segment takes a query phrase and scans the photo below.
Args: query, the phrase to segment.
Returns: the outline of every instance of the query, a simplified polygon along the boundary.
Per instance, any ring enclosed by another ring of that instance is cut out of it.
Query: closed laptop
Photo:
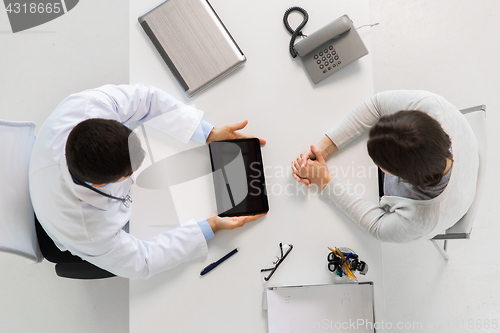
[[[245,62],[246,58],[208,1],[204,0],[167,0],[138,18],[141,25],[181,86],[190,97],[232,71]]]

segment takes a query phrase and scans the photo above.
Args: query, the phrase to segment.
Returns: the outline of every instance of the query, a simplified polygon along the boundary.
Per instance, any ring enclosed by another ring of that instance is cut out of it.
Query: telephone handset
[[[294,45],[295,50],[297,51],[298,55],[303,57],[310,53],[321,45],[329,41],[333,41],[338,38],[351,29],[350,21],[346,15],[345,15],[333,21]]]
[[[283,20],[286,28],[292,35],[290,43],[290,52],[294,59],[297,55],[302,58],[305,68],[315,85],[316,84],[343,67],[367,54],[368,51],[348,16],[344,15],[331,22],[315,32],[307,36],[305,36],[301,31],[309,19],[306,11],[299,7],[292,7],[286,11]],[[288,25],[288,15],[293,11],[300,11],[304,16],[303,22],[294,30]],[[306,37],[296,43],[295,40],[299,36]]]

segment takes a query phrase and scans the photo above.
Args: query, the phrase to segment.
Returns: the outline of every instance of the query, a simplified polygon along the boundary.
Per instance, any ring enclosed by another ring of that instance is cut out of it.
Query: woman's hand
[[[293,161],[292,164],[293,175],[296,180],[305,183],[310,189],[311,183],[313,183],[319,186],[323,189],[330,182],[333,177],[329,171],[322,153],[314,146],[311,146],[311,152],[316,158],[316,160],[307,159],[305,163],[301,163],[302,161],[299,156],[296,161]],[[304,182],[308,180],[308,183]]]
[[[338,148],[329,137],[325,135],[325,137],[319,141],[317,145],[316,144],[317,150],[325,161],[329,155],[338,150]],[[296,160],[297,164],[302,168],[305,167],[308,160],[316,160],[317,158],[316,154],[312,150],[304,150],[299,156]],[[306,184],[310,189],[311,184],[310,179],[301,177],[295,170],[298,168],[293,169],[294,164],[292,161],[292,170],[294,171],[293,176],[297,181]]]
[[[301,167],[305,166],[308,160],[313,160],[317,157],[313,154],[311,150],[304,150],[295,161],[292,162],[292,168],[293,172],[292,176],[300,183],[301,183],[305,184],[309,189],[311,186],[311,184],[308,178],[302,178],[298,172],[296,167],[293,167],[296,165]]]
[[[296,161],[300,167],[304,167],[306,164],[308,160],[316,160],[316,155],[309,149],[301,152]],[[294,170],[294,173],[292,175],[297,181],[303,183],[309,188],[310,188],[311,184],[309,180],[310,179],[300,177],[295,171],[293,167],[293,161],[292,163],[292,170]],[[327,155],[326,149],[322,151],[319,149],[324,160],[325,159],[329,156]],[[324,139],[318,143],[318,146],[322,145],[324,141]],[[329,139],[328,140],[331,142]]]
[[[231,125],[225,125],[220,128],[213,128],[206,141],[207,144],[214,141],[218,141],[229,140],[249,138],[254,138],[254,136],[247,135],[236,131],[243,129],[248,123],[247,119],[243,122]],[[265,146],[266,141],[259,138],[260,144]]]
[[[246,223],[257,219],[261,217],[266,215],[267,213],[263,214],[248,216],[226,217],[221,217],[214,215],[207,219],[207,221],[211,227],[214,233],[220,230],[231,230],[242,226]]]

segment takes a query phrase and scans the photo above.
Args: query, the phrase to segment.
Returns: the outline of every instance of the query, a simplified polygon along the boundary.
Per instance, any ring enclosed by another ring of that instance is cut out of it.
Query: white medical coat
[[[205,238],[200,228],[196,223],[159,234],[149,240],[139,240],[121,229],[130,220],[131,208],[126,208],[121,201],[108,198],[74,183],[67,167],[65,156],[65,143],[70,132],[78,123],[91,118],[111,119],[124,123],[143,123],[156,117],[155,122],[162,131],[183,142],[188,142],[202,120],[203,112],[183,104],[161,90],[139,84],[134,86],[117,86],[109,85],[71,95],[62,101],[39,130],[33,150],[30,164],[29,181],[30,195],[37,218],[44,229],[62,251],[68,250],[72,253],[93,264],[119,276],[131,278],[148,278],[155,274],[174,267],[183,262],[206,256],[208,250]],[[134,180],[130,178],[122,182],[109,184],[101,190],[117,197],[126,196]]]

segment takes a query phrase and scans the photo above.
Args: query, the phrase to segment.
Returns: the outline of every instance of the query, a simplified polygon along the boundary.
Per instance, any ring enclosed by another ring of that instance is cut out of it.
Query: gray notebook
[[[143,15],[138,20],[145,31],[179,83],[190,97],[235,69],[247,60],[247,59],[207,0],[167,0]]]

